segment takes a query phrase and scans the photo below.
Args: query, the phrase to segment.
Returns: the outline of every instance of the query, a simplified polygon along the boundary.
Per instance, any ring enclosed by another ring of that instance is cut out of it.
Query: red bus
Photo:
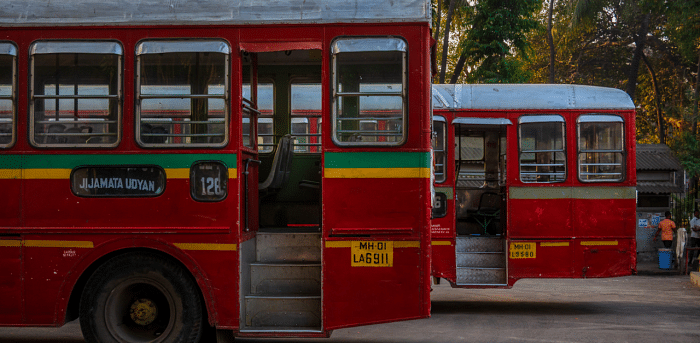
[[[429,316],[431,183],[430,1],[354,1],[326,3],[296,0],[237,2],[221,0],[172,2],[125,0],[111,3],[70,0],[57,2],[9,0],[0,14],[0,184],[0,205],[0,326],[59,326],[78,317],[88,342],[197,342],[210,325],[218,336],[327,337],[333,329]]]
[[[584,278],[629,275],[636,271],[635,220],[636,193],[635,154],[635,113],[633,101],[623,91],[608,88],[574,85],[433,85],[435,185],[436,196],[432,224],[432,272],[434,277],[447,279],[453,287],[510,287],[521,278]]]

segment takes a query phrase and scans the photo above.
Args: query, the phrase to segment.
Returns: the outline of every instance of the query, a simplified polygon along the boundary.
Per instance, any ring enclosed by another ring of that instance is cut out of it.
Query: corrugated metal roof
[[[0,9],[0,26],[113,25],[155,25],[230,24],[234,25],[280,23],[355,23],[378,22],[431,22],[430,0],[205,0],[115,0],[111,1],[99,0],[3,0]]]
[[[645,182],[638,181],[636,188],[639,193],[652,193],[657,194],[676,193],[680,193],[683,191],[682,187],[671,182]]]
[[[667,171],[675,170],[679,171],[683,169],[681,164],[668,146],[663,144],[637,144],[636,149],[636,169],[644,171],[647,170],[669,170]]]
[[[482,84],[472,85],[450,84],[438,84],[433,86],[432,100],[434,109],[447,109],[451,110],[466,109],[498,110],[505,109],[613,109],[634,110],[635,106],[630,97],[624,91],[613,88],[580,85],[558,84]]]

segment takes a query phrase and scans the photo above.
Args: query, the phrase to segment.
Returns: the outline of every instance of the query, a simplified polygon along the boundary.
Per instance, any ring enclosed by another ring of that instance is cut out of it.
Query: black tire
[[[81,298],[80,309],[80,323],[85,341],[103,343],[116,342],[193,343],[199,341],[203,324],[202,305],[195,281],[182,268],[171,261],[154,254],[146,253],[129,253],[112,258],[98,268],[88,281]]]

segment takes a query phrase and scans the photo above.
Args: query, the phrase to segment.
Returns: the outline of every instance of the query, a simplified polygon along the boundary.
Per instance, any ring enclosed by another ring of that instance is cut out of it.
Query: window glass
[[[541,116],[522,116],[519,121],[520,157],[520,177],[523,182],[532,183],[552,183],[565,181],[566,175],[566,157],[564,139],[564,120],[561,116],[547,115]]]
[[[624,176],[624,168],[625,162],[623,152],[623,121],[621,117],[608,115],[584,115],[579,117],[578,121],[579,165],[579,178],[581,181],[600,182],[610,182],[623,180]]]
[[[32,145],[39,146],[107,147],[117,145],[120,138],[121,116],[121,82],[122,48],[117,42],[84,42],[72,41],[68,42],[52,41],[34,43],[31,48],[31,86],[30,137]]]
[[[264,153],[273,151],[274,147],[274,129],[273,125],[274,103],[274,84],[270,82],[263,82],[257,84],[257,109],[259,113],[257,120],[257,137],[258,151]],[[243,83],[243,95],[244,99],[251,99],[250,87],[250,83]],[[249,121],[248,117],[244,116],[244,133],[249,132],[247,124]],[[250,145],[246,144],[246,146],[253,147],[252,142]],[[244,142],[246,141],[244,136]]]
[[[11,146],[15,140],[15,90],[16,52],[16,48],[13,44],[0,42],[0,148],[5,148]]]
[[[138,90],[137,107],[137,140],[141,146],[194,147],[222,147],[228,142],[229,113],[228,98],[228,62],[230,50],[225,42],[217,41],[196,41],[149,41],[140,43],[137,47]]]
[[[320,153],[321,137],[321,119],[320,115],[321,111],[321,83],[291,83],[291,113],[292,117],[291,122],[292,126],[291,133],[295,138],[294,149],[296,153]]]
[[[434,168],[435,182],[444,182],[446,178],[445,170],[446,148],[446,138],[445,140],[446,123],[445,119],[441,117],[435,117],[433,124],[434,136],[432,141],[434,160]]]
[[[370,38],[368,39],[342,39],[335,42],[333,48],[333,132],[333,138],[338,145],[399,145],[405,141],[406,107],[406,84],[405,80],[406,58],[405,42],[395,38]]]

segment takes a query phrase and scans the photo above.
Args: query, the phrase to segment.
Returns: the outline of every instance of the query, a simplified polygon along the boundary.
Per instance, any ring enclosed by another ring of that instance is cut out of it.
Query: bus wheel
[[[202,328],[202,306],[195,283],[190,276],[177,265],[172,262],[153,254],[129,253],[111,259],[97,269],[87,282],[80,304],[80,324],[85,339],[89,342],[195,342],[199,340]]]

